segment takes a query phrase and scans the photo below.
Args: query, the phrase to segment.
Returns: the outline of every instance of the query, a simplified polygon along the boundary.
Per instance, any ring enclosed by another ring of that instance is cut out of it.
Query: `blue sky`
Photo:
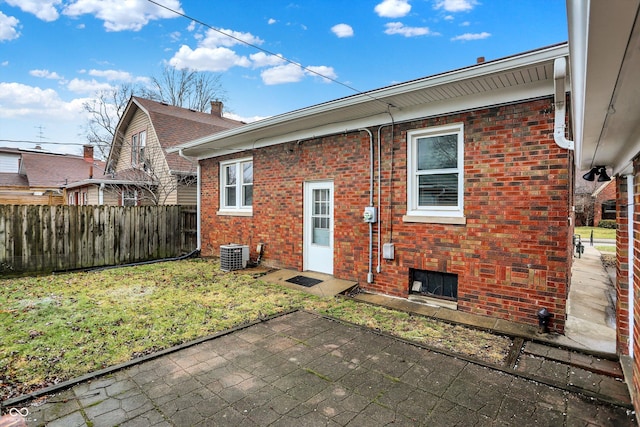
[[[35,143],[14,143],[6,140],[41,141],[45,150],[80,154],[87,120],[81,106],[99,91],[124,83],[145,83],[150,76],[158,76],[164,64],[218,73],[226,92],[225,110],[230,117],[251,121],[354,94],[353,89],[364,91],[472,65],[480,55],[491,60],[567,41],[567,25],[564,0],[284,0],[154,0],[169,8],[234,37],[230,38],[146,0],[0,0],[0,146],[33,148]],[[329,81],[271,54],[279,55],[342,84]]]

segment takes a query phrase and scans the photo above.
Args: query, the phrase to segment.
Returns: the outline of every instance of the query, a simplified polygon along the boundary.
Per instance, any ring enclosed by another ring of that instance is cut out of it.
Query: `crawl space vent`
[[[239,270],[245,268],[249,259],[249,247],[245,245],[232,244],[228,245],[220,245],[220,268],[224,271],[230,271]]]

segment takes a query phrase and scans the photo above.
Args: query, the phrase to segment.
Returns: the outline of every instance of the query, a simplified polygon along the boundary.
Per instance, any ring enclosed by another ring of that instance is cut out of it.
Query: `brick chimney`
[[[93,163],[94,159],[94,149],[92,145],[86,144],[87,145],[83,145],[83,157],[86,162],[88,162]]]
[[[211,108],[211,114],[218,117],[222,117],[223,107],[223,103],[220,101],[212,101],[210,102]]]

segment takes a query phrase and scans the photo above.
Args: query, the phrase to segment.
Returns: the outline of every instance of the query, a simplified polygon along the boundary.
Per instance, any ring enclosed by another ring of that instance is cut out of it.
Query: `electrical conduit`
[[[373,207],[374,197],[373,190],[374,192],[374,156],[373,135],[367,128],[363,128],[358,131],[363,131],[368,133],[370,142],[370,197],[369,206]],[[372,272],[373,264],[373,223],[369,221],[369,259],[368,266],[367,283],[373,283],[373,270]]]

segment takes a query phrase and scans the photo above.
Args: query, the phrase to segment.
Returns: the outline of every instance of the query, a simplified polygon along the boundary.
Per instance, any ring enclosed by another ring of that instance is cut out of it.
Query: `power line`
[[[389,106],[389,104],[367,93],[357,89],[347,84],[302,65],[279,54],[270,51],[254,44],[241,39],[233,35],[220,30],[200,20],[161,4],[154,0],[147,0],[147,1],[172,13],[190,20],[227,37],[265,53],[280,58],[284,61],[294,65],[309,73],[313,74],[349,89],[355,93],[364,95],[376,101],[377,101]]]
[[[0,138],[0,142],[23,143],[29,143],[41,145],[79,145],[81,146],[89,144],[88,142],[84,143],[70,142],[57,142],[53,141],[51,142],[45,141],[23,140],[1,139]],[[99,145],[101,144],[96,144]]]

